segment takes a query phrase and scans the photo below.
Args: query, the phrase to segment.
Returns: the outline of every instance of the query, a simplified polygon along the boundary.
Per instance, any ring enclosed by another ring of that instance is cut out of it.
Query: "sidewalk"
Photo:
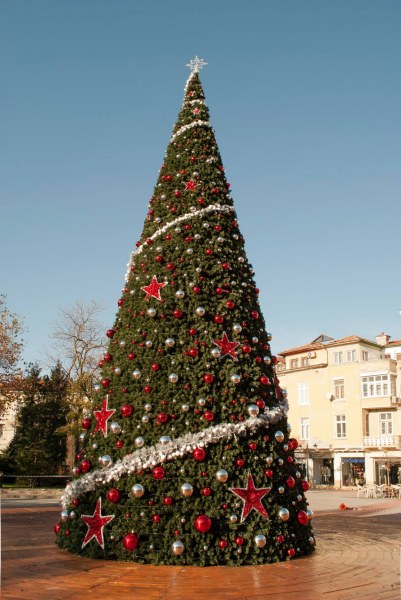
[[[211,567],[207,568],[185,567],[161,567],[87,559],[58,550],[54,543],[53,525],[59,518],[59,509],[52,507],[8,508],[3,510],[3,579],[2,598],[9,600],[61,600],[78,597],[82,600],[98,598],[126,600],[186,600],[191,597],[201,600],[213,598],[227,600],[252,600],[293,598],[343,600],[356,599],[373,600],[400,599],[400,549],[401,501],[397,499],[356,499],[356,492],[310,491],[308,497],[311,507],[315,512],[314,524],[317,541],[317,550],[314,556],[278,564],[250,567]],[[356,509],[342,511],[338,508],[341,502]]]

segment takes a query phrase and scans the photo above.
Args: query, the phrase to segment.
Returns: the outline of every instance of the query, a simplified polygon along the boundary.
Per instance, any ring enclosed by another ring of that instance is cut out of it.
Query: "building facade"
[[[13,401],[0,416],[0,452],[4,452],[13,438],[15,433],[16,421],[17,403]]]
[[[381,333],[374,342],[355,335],[336,340],[326,335],[321,335],[309,344],[280,352],[278,358],[277,373],[281,386],[287,389],[289,402],[289,418],[294,436],[299,440],[298,461],[313,485],[352,486],[362,482],[382,484],[401,483],[401,362],[401,340],[390,342],[390,336]]]

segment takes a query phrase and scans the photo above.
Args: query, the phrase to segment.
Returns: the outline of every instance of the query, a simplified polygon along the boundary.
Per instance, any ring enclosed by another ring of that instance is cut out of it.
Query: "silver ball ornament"
[[[140,371],[136,369],[137,370],[134,370],[132,374],[132,378],[136,380],[139,380],[141,376],[141,372]]]
[[[189,483],[183,483],[181,487],[181,493],[184,497],[188,497],[192,496],[193,492],[193,486]]]
[[[172,441],[170,436],[165,435],[161,437],[159,441],[163,446],[165,446],[169,445]]]
[[[178,375],[174,373],[171,373],[168,377],[169,382],[172,383],[177,383],[179,378],[178,379]]]
[[[283,442],[284,438],[284,433],[281,431],[279,430],[275,432],[275,437],[276,441],[280,443]]]
[[[266,537],[262,534],[257,534],[254,539],[256,547],[263,548],[266,544]]]
[[[142,448],[144,446],[145,442],[144,438],[140,436],[136,437],[134,442],[137,449],[138,448]]]
[[[231,514],[230,517],[230,522],[232,523],[236,523],[238,519],[238,516],[235,514]]]
[[[144,408],[146,412],[150,412],[152,409],[152,405],[150,403],[146,403],[144,406]]]
[[[231,382],[232,382],[236,385],[238,385],[239,384],[241,380],[241,376],[238,374],[234,374],[230,376]]]
[[[114,373],[119,376],[120,374],[121,376],[121,368],[117,367],[114,368]]]
[[[132,488],[132,492],[133,494],[136,498],[140,498],[144,495],[145,491],[144,487],[140,484],[134,484]]]
[[[147,415],[143,415],[141,419],[141,420],[143,424],[147,424],[149,421],[149,416]]]
[[[175,541],[172,545],[172,551],[174,555],[179,556],[184,552],[184,544],[180,541]]]
[[[197,316],[204,316],[206,311],[205,312],[205,308],[201,306],[199,306],[198,308],[197,306],[195,313],[196,311]]]
[[[290,514],[287,508],[283,507],[279,509],[278,514],[279,518],[284,522],[288,521],[290,517]]]
[[[242,330],[242,326],[239,324],[234,324],[232,328],[234,333],[240,333]]]
[[[219,349],[217,348],[212,348],[211,353],[212,357],[215,358],[219,358],[221,355],[221,353]]]
[[[119,434],[121,431],[121,426],[118,422],[114,421],[110,424],[110,430],[112,434]]]
[[[228,472],[224,469],[219,469],[216,473],[216,477],[219,482],[223,483],[227,481],[228,479]]]
[[[268,365],[271,363],[271,359],[270,357],[266,355],[266,356],[263,357],[264,362],[267,366]]]
[[[248,414],[252,417],[254,417],[258,416],[259,412],[259,408],[256,404],[252,404],[247,407]]]
[[[177,290],[175,294],[175,296],[179,299],[180,299],[184,298],[185,294],[186,293],[182,290]]]
[[[165,341],[165,345],[168,347],[174,347],[175,343],[175,340],[172,338],[167,338]]]
[[[147,309],[147,315],[152,318],[154,318],[156,316],[157,312],[155,308],[151,308]]]
[[[183,404],[181,407],[182,411],[184,412],[188,412],[189,410],[189,405],[187,404]]]
[[[67,510],[63,510],[62,512],[61,510],[61,519],[64,523],[65,522],[68,520],[68,512]]]

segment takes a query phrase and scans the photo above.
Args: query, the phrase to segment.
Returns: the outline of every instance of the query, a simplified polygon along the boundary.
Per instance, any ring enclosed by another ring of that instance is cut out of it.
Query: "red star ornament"
[[[246,488],[232,488],[229,490],[243,500],[244,504],[241,517],[241,523],[245,520],[252,510],[259,512],[263,517],[268,517],[268,514],[261,502],[262,498],[269,493],[271,488],[255,488],[253,477],[249,471],[248,473],[248,480]]]
[[[189,180],[191,181],[185,182],[185,189],[188,190],[192,190],[192,191],[196,190],[197,185],[193,180]]]
[[[107,435],[107,422],[110,418],[116,411],[115,409],[108,409],[108,395],[103,401],[101,410],[93,412],[95,418],[97,422],[93,434],[95,434],[99,431],[102,431],[104,437],[108,436]]]
[[[214,340],[213,343],[218,346],[221,352],[220,358],[223,358],[225,356],[229,356],[235,360],[238,360],[235,350],[239,344],[239,342],[230,342],[226,333],[227,332],[223,332],[223,336],[221,340]]]
[[[101,497],[99,497],[93,515],[82,515],[81,518],[83,522],[87,525],[88,529],[82,544],[82,549],[90,542],[92,538],[95,538],[103,550],[104,548],[104,543],[103,530],[105,526],[112,520],[113,520],[115,515],[111,515],[105,516],[101,514]]]
[[[146,286],[144,286],[140,289],[146,292],[145,300],[147,301],[152,297],[156,298],[159,301],[163,300],[162,299],[160,295],[160,289],[164,288],[167,284],[167,282],[158,283],[156,275],[155,277],[154,275],[150,284]]]

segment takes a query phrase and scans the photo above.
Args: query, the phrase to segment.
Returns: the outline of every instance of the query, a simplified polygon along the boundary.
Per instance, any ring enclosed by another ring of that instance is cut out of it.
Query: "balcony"
[[[383,436],[376,437],[368,436],[363,436],[363,446],[367,448],[390,448],[388,447],[397,448],[401,448],[401,436],[397,435],[387,435]]]
[[[400,406],[401,404],[400,398],[390,395],[385,396],[381,396],[361,397],[361,407],[364,409],[376,409],[387,408],[385,409],[396,407],[397,405]]]

